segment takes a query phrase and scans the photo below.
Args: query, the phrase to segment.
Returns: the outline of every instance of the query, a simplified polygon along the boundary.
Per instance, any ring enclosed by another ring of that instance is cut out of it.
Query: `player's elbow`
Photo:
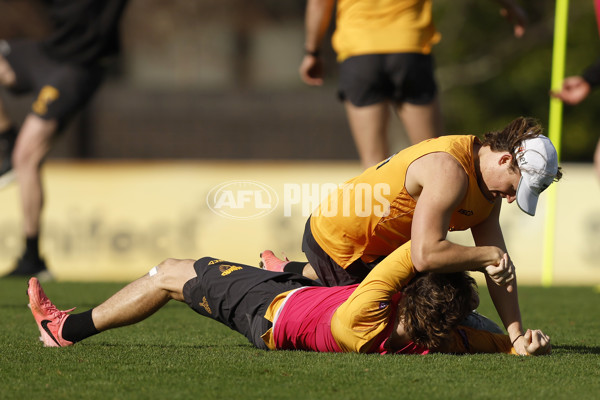
[[[435,270],[436,268],[435,264],[430,252],[425,249],[421,247],[412,247],[411,252],[411,256],[414,268],[418,272],[429,272]]]

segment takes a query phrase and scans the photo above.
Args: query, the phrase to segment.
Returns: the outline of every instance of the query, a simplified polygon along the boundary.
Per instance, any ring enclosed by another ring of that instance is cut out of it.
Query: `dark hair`
[[[515,155],[523,140],[537,137],[543,134],[543,129],[540,123],[536,119],[528,117],[518,117],[507,125],[502,131],[494,131],[485,133],[482,143],[483,146],[489,146],[492,151],[499,152],[508,152],[513,155],[512,168],[518,171],[517,159]],[[554,179],[556,181],[560,180],[562,176],[562,171],[560,166]]]
[[[442,346],[449,337],[452,330],[457,327],[460,322],[465,319],[471,310],[473,296],[476,285],[474,279],[464,272],[445,274],[428,272],[416,275],[403,290],[403,296],[399,303],[399,319],[403,324],[407,335],[417,344],[433,350]]]

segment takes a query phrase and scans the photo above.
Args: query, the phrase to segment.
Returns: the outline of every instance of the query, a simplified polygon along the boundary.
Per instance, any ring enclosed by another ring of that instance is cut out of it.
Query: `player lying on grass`
[[[450,274],[416,273],[410,258],[410,242],[396,250],[399,262],[391,263],[384,261],[374,268],[360,285],[325,287],[299,274],[268,271],[253,267],[207,257],[195,261],[168,259],[137,280],[122,289],[100,305],[80,314],[68,314],[73,310],[59,311],[45,295],[36,277],[30,279],[28,289],[30,306],[45,346],[68,346],[100,332],[136,323],[150,316],[172,299],[187,303],[197,313],[214,319],[241,333],[258,348],[276,350],[307,350],[323,352],[391,353],[425,354],[431,351],[457,353],[497,352],[516,353],[508,336],[458,325],[472,309],[474,294],[474,281],[464,272]],[[538,330],[524,333],[526,354],[539,355],[550,353],[550,338]]]

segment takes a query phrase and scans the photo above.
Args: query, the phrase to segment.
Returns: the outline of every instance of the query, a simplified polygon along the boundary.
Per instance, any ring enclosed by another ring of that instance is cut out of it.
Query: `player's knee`
[[[39,169],[43,161],[44,157],[42,156],[36,156],[36,154],[42,154],[27,143],[22,142],[17,145],[13,151],[12,156],[12,164],[14,169],[18,172],[24,172],[28,170],[32,170]]]
[[[173,258],[167,258],[160,263],[151,270],[149,274],[152,276],[156,276],[157,279],[164,279],[177,274],[178,270],[181,266],[181,260]]]
[[[150,270],[149,275],[155,282],[157,286],[172,293],[179,293],[182,291],[184,283],[195,276],[195,271],[193,267],[194,260],[186,260],[170,258],[165,260]]]

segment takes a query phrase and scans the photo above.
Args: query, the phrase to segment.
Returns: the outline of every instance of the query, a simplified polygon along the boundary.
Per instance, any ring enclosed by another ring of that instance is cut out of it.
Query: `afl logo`
[[[252,219],[261,217],[270,213],[277,207],[279,200],[277,194],[273,188],[263,183],[255,181],[240,180],[238,181],[231,181],[220,184],[212,188],[207,195],[207,206],[216,214],[225,217],[235,219]]]

